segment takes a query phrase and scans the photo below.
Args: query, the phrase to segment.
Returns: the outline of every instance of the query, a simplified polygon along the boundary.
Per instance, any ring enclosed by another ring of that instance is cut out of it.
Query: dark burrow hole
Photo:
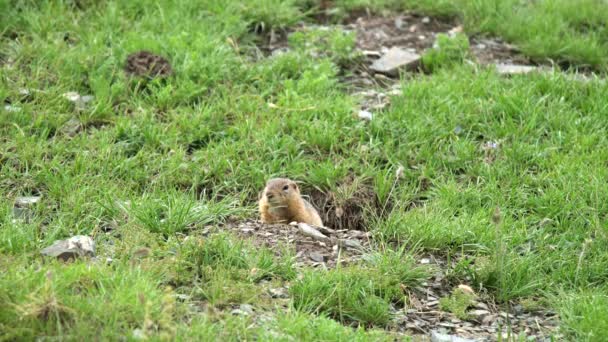
[[[334,229],[343,229],[367,231],[369,226],[369,219],[373,217],[380,217],[384,216],[391,211],[393,204],[390,199],[385,203],[381,202],[375,192],[372,185],[366,182],[355,184],[351,176],[339,184],[335,191],[324,191],[317,189],[308,191],[310,201],[319,212],[325,226]],[[343,189],[350,189],[346,191],[340,191]],[[344,195],[348,193],[351,195]]]

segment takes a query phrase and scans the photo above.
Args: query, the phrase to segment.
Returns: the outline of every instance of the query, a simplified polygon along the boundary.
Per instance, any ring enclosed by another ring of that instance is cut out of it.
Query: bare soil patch
[[[321,241],[302,234],[296,226],[281,224],[265,224],[253,220],[237,223],[229,224],[224,227],[230,230],[239,236],[250,240],[256,245],[269,247],[280,253],[276,246],[284,246],[294,249],[297,266],[323,267],[332,268],[339,264],[344,265],[357,261],[369,247],[370,233],[356,230],[337,229],[330,233],[325,233],[332,241]],[[351,241],[346,247],[340,240]]]

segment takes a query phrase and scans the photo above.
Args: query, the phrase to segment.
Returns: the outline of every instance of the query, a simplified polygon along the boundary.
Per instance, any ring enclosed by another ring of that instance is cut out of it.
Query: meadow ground
[[[133,1],[0,1],[0,270],[0,340],[83,339],[361,340],[407,339],[409,335],[428,335],[434,326],[416,332],[399,323],[415,305],[415,293],[441,276],[441,287],[450,291],[460,284],[469,284],[481,301],[502,312],[522,311],[555,314],[560,328],[552,332],[557,339],[600,341],[608,334],[608,86],[604,79],[608,58],[608,3],[600,0],[440,0],[373,0]],[[359,100],[343,81],[365,62],[356,49],[355,35],[320,28],[289,36],[285,53],[270,55],[261,51],[271,35],[281,35],[304,23],[340,24],[356,13],[382,17],[406,11],[461,24],[469,37],[500,37],[516,46],[531,62],[553,66],[553,71],[503,77],[490,66],[478,66],[467,52],[467,40],[427,52],[424,58],[427,73],[402,73],[389,105],[374,111],[372,121],[358,119]],[[302,191],[321,204],[327,221],[338,228],[368,231],[367,252],[349,264],[328,269],[303,265],[288,239],[278,247],[243,238],[233,227],[256,218],[256,196],[270,176],[286,176],[301,182]],[[97,244],[97,262],[86,258],[68,264],[40,256],[40,250],[58,240],[79,234],[92,236]],[[128,54],[145,49],[167,57],[173,71],[172,76],[150,80],[125,74],[124,67]],[[458,292],[441,299],[437,310],[468,321],[467,298]],[[40,196],[40,202],[25,211],[14,209],[15,199],[24,196]],[[62,96],[70,91],[93,97],[76,103]],[[590,75],[584,81],[571,76],[577,69]],[[521,331],[510,339],[527,338]],[[420,262],[428,257],[441,263]],[[501,338],[500,330],[488,339]]]

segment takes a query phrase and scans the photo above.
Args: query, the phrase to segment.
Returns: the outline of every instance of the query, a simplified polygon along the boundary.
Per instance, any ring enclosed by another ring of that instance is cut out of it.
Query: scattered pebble
[[[368,121],[371,121],[373,117],[372,113],[366,110],[361,110],[360,112],[359,110],[358,116],[360,119]]]
[[[242,316],[249,316],[253,314],[254,312],[253,308],[251,305],[247,304],[241,304],[238,309],[235,309],[231,311],[232,316],[233,315]]]
[[[79,100],[81,95],[76,92],[70,91],[71,92],[67,92],[62,95],[64,98],[71,102],[75,102]]]
[[[271,288],[268,290],[271,297],[274,298],[288,298],[289,296],[286,289],[282,287],[278,288]]]
[[[464,338],[454,335],[447,334],[441,333],[437,330],[433,330],[431,333],[431,342],[475,342],[479,340]]]
[[[423,258],[421,259],[420,259],[419,263],[422,264],[430,264],[430,259],[428,258]]]
[[[407,23],[403,18],[402,16],[397,16],[394,21],[395,27],[399,30],[405,29],[404,28]]]
[[[142,329],[134,329],[132,335],[133,338],[137,340],[142,340],[147,338],[146,335]]]
[[[94,100],[94,96],[90,95],[86,95],[82,96],[79,93],[72,91],[63,94],[62,96],[69,101],[75,104],[75,106],[77,110],[82,110],[86,109],[87,104]]]
[[[325,260],[324,256],[322,254],[312,251],[314,252],[310,252],[309,255],[310,259],[316,262],[324,262]]]
[[[8,112],[20,112],[22,110],[21,107],[8,104],[4,106],[4,109]]]

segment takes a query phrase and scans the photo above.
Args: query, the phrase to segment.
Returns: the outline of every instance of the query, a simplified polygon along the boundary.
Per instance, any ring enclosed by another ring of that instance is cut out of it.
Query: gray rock
[[[496,322],[497,318],[497,316],[492,314],[488,314],[490,315],[486,315],[481,319],[481,323],[484,325],[491,325]]]
[[[508,75],[525,74],[538,70],[538,68],[534,66],[521,65],[509,64],[497,64],[496,67],[497,72],[502,75]]]
[[[361,250],[364,248],[363,247],[358,241],[354,240],[344,239],[340,239],[338,242],[339,246],[345,248],[349,248],[354,249]]]
[[[254,312],[253,308],[251,305],[247,304],[241,304],[238,309],[235,309],[231,311],[231,314],[234,315],[249,316],[253,314]]]
[[[481,322],[486,315],[490,315],[490,312],[486,310],[476,309],[478,310],[472,310],[468,312],[473,318]]]
[[[409,52],[397,47],[393,47],[384,54],[381,58],[374,61],[370,67],[370,69],[378,73],[386,74],[392,76],[397,76],[400,69],[404,69],[409,70],[414,69],[420,64],[421,56],[415,53]]]
[[[426,24],[430,23],[430,19],[429,17],[425,17],[420,21],[424,24]]]
[[[395,18],[394,22],[395,26],[398,30],[401,30],[405,28],[405,25],[407,25],[407,22],[402,19],[404,18],[400,16],[396,18]]]
[[[324,256],[322,254],[312,251],[314,252],[310,252],[309,255],[310,259],[316,262],[324,262],[325,260]]]
[[[271,297],[274,298],[288,298],[289,296],[285,288],[270,288],[268,291]]]
[[[431,332],[431,342],[476,342],[479,340],[464,338],[454,335],[445,334],[435,330]]]
[[[52,245],[41,250],[41,254],[57,258],[66,261],[71,258],[75,259],[79,257],[88,256],[92,257],[95,256],[95,242],[91,237],[79,235],[80,236],[75,236],[68,239],[55,241]]]
[[[485,310],[489,310],[489,308],[486,303],[481,302],[477,302],[475,305],[476,308]]]

